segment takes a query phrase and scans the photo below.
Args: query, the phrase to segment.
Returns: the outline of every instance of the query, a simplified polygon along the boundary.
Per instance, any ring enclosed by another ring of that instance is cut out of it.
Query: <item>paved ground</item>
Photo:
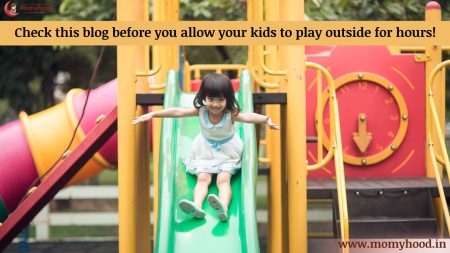
[[[17,243],[12,244],[2,253],[21,253],[25,252],[30,253],[118,253],[118,242],[116,241],[89,242],[83,241],[75,242],[48,242],[28,243],[28,250],[21,249],[21,245]],[[265,253],[267,245],[266,245],[265,241],[260,240],[261,248],[261,253]]]
[[[19,244],[11,244],[3,253],[21,253],[25,252],[30,253],[118,253],[118,242],[116,241],[88,242],[84,241],[75,242],[50,242],[29,243],[29,249],[25,251],[21,248]],[[339,253],[340,251],[337,247],[336,241],[331,239],[310,239],[308,242],[308,252],[327,253]],[[260,238],[260,253],[267,253],[267,243],[266,238]]]
[[[78,242],[48,242],[28,243],[28,250],[25,250],[23,246],[17,243],[11,244],[3,253],[21,253],[25,252],[30,253],[114,253],[118,252],[118,241],[113,241],[91,242],[80,241]]]
[[[115,239],[110,241],[65,241],[43,242],[28,243],[28,250],[24,250],[24,244],[16,243],[12,244],[1,253],[24,253],[22,252],[31,253],[118,253],[118,243]],[[259,225],[258,227],[260,247],[261,253],[266,253],[267,249],[267,231],[266,226]]]
[[[13,243],[6,248],[2,253],[24,253],[22,252],[31,253],[118,253],[118,240],[100,241],[96,241],[99,239],[95,239],[95,241],[50,241],[46,242],[38,241],[40,242],[17,243]],[[266,231],[265,226],[259,225],[259,231],[260,253],[266,253],[267,244]]]

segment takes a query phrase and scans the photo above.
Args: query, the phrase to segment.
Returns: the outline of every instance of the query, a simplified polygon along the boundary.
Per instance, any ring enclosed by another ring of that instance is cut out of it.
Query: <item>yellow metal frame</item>
[[[429,154],[431,159],[434,175],[438,188],[440,199],[441,206],[444,214],[448,232],[450,235],[450,216],[442,184],[441,177],[441,173],[438,167],[437,162],[436,152],[434,148],[433,137],[431,136],[436,135],[440,147],[440,151],[443,156],[446,171],[447,173],[449,183],[450,181],[450,163],[449,158],[445,144],[445,140],[441,126],[438,113],[436,107],[433,97],[433,84],[434,80],[439,72],[443,73],[446,66],[450,65],[450,59],[439,64],[434,68],[429,77],[427,81],[427,87],[429,88],[429,92],[427,98],[427,102],[429,106],[433,126],[429,126],[427,132],[427,137],[429,149]],[[435,128],[435,131],[432,131],[433,127]]]
[[[158,67],[148,71],[149,72],[136,72],[136,76],[139,77],[144,77],[153,76],[157,74],[161,69],[162,66],[160,64]]]
[[[265,61],[267,56],[269,57],[269,61],[272,65],[275,64],[276,56],[276,49],[272,46],[267,46],[268,50],[264,50],[264,45],[260,45],[262,46],[257,46],[257,51],[260,56],[259,61],[260,66],[263,71],[263,80],[269,80],[269,82],[262,81],[255,72],[252,73],[256,84],[258,85],[258,89],[264,89],[268,92],[279,92],[279,88],[280,84],[273,81],[275,76],[282,77],[286,78],[287,74],[287,70],[275,70],[266,65]],[[259,144],[266,146],[266,156],[263,156],[261,152],[259,154],[258,161],[262,163],[270,163],[271,161],[270,154],[272,153],[273,137],[271,135],[275,134],[266,126],[266,138],[260,140]],[[265,107],[268,115],[271,115],[272,119],[279,119],[279,110],[275,110],[273,106],[267,104]],[[274,8],[274,3],[267,3],[265,7],[270,9],[268,11],[270,12],[271,8]]]
[[[242,71],[247,68],[247,66],[243,64],[200,64],[190,65],[189,62],[185,61],[184,64],[184,91],[191,91],[191,81],[194,80],[201,80],[202,74],[201,72],[206,71],[213,71],[216,73],[221,73],[225,70],[233,70],[237,71],[237,76],[240,77]],[[194,79],[192,79],[192,71],[194,74]]]
[[[155,76],[160,71],[161,67],[161,65],[159,65],[158,68],[151,70],[147,72],[136,72],[136,77],[146,77]],[[162,83],[158,84],[148,84],[148,90],[154,91],[158,91],[166,89],[165,88],[165,83]],[[135,81],[138,82],[138,79]]]
[[[400,146],[406,134],[408,123],[408,112],[406,103],[400,91],[390,82],[386,79],[378,75],[371,73],[351,73],[343,76],[336,80],[336,90],[349,83],[355,81],[369,81],[386,89],[392,96],[398,106],[401,117],[400,118],[400,125],[396,135],[391,144],[383,150],[378,153],[371,156],[363,157],[352,156],[344,153],[344,162],[355,165],[371,165],[383,161],[395,152]],[[317,110],[316,113],[316,122],[321,122],[323,110],[328,102],[328,98],[325,94],[329,91],[324,92],[325,99]],[[325,148],[329,149],[330,144],[330,140],[326,135],[323,136]],[[316,126],[318,134],[322,133],[322,124],[317,123]]]
[[[425,52],[426,48],[425,46],[396,46],[398,47],[393,47],[394,49],[399,51],[402,53],[408,53],[421,52]],[[450,51],[450,45],[446,45],[441,47],[443,51]]]
[[[317,164],[307,166],[308,171],[318,169],[323,167],[330,161],[332,156],[334,159],[336,175],[336,183],[338,198],[338,207],[340,222],[340,233],[342,241],[348,241],[349,239],[348,207],[347,202],[345,177],[342,147],[339,112],[336,94],[336,89],[334,81],[330,73],[322,66],[316,63],[306,62],[305,67],[316,69],[318,73],[318,96],[321,97],[321,79],[319,76],[322,73],[326,78],[329,86],[327,91],[324,95],[328,94],[330,102],[330,137],[333,141],[332,147],[325,158]],[[324,130],[319,127],[318,138],[319,139],[325,138],[326,135],[320,133]],[[320,116],[317,124],[321,124]],[[318,103],[316,107],[321,107],[322,105]],[[322,146],[318,146],[318,149],[322,149]],[[349,249],[343,249],[344,252]],[[322,98],[318,98],[319,102]]]
[[[251,75],[256,84],[263,88],[268,89],[277,89],[281,86],[280,85],[279,83],[271,83],[263,81],[254,70],[250,70]]]
[[[264,72],[265,73],[274,76],[286,76],[287,74],[287,70],[274,70],[268,67],[265,63],[265,56],[270,54],[270,52],[268,51],[264,51],[264,50],[263,46],[260,46],[259,49],[259,54],[261,55],[260,60],[260,65]]]
[[[441,82],[443,85],[435,85],[432,89],[434,95],[433,100],[437,106],[437,112],[441,128],[441,129],[445,129],[445,91],[445,84],[443,84],[445,80],[445,74],[443,71],[441,78],[433,81]],[[430,78],[435,67],[442,62],[442,49],[440,45],[426,45],[423,57],[426,57],[425,66],[426,81]],[[441,8],[425,8],[425,22],[441,22]],[[436,217],[437,217],[440,235],[442,238],[444,229],[443,216],[443,208],[438,198],[434,198],[433,200],[436,211]],[[437,140],[437,133],[433,129],[433,124],[432,115],[430,114],[431,110],[429,103],[426,103],[426,133],[430,132],[432,140]],[[435,177],[435,169],[433,165],[433,158],[429,152],[425,152],[426,175],[431,178]],[[424,92],[427,92],[431,88],[427,86]],[[442,168],[439,168],[439,172],[442,173]],[[442,136],[446,133],[442,132]]]
[[[265,140],[260,141],[266,148],[266,157],[262,157],[261,151],[257,160],[270,164],[270,177],[268,178],[270,186],[268,187],[269,205],[268,210],[269,214],[268,221],[268,252],[275,253],[288,251],[288,233],[287,229],[288,225],[286,200],[286,194],[285,179],[286,170],[283,170],[282,164],[283,160],[281,146],[282,146],[281,135],[280,131],[271,131],[266,125]],[[278,72],[270,68],[277,69],[279,65],[277,61],[279,58],[277,45],[270,45],[268,46],[261,46],[260,54],[262,50],[264,54],[260,56],[260,63],[263,73],[268,75],[263,76],[263,80],[267,81],[267,83],[278,83],[280,77],[271,74]],[[262,19],[269,21],[275,21],[279,20],[279,1],[275,0],[266,0],[263,7],[264,15]],[[265,112],[272,117],[273,122],[282,122],[282,118],[280,112],[282,106],[278,105],[265,105]],[[271,88],[266,87],[265,92],[280,92],[281,87]],[[282,78],[285,80],[287,79],[287,72]],[[259,90],[263,87],[257,87],[256,90]],[[249,55],[249,59],[254,56]]]
[[[154,65],[162,66],[160,70],[155,76],[155,85],[151,85],[151,90],[156,93],[157,92],[163,93],[165,88],[166,78],[167,72],[172,69],[178,71],[179,65],[179,46],[175,45],[168,46],[166,45],[156,45],[152,47],[153,66]],[[153,3],[153,21],[179,21],[179,7],[178,0],[155,0]],[[153,186],[156,192],[159,188],[159,156],[160,140],[162,120],[158,118],[152,119],[153,163]],[[158,209],[159,195],[154,193],[153,202],[153,212],[154,228],[153,226],[154,241],[156,241],[156,231],[158,216]],[[151,110],[157,110],[162,109],[162,106],[153,106]]]
[[[282,190],[286,193],[282,202],[282,229],[286,239],[282,242],[283,252],[298,253],[306,253],[308,248],[307,233],[307,187],[306,150],[306,112],[305,103],[306,99],[305,80],[305,64],[304,60],[305,50],[304,46],[298,45],[279,45],[278,67],[281,69],[287,69],[287,75],[285,79],[280,80],[280,91],[286,92],[288,104],[281,106],[281,122],[283,129],[281,135],[282,161],[282,179],[281,177]],[[280,6],[278,14],[280,21],[302,21],[304,18],[304,5],[303,1],[293,0],[279,1]],[[260,75],[264,71],[257,70]],[[260,61],[256,60],[254,62],[258,63]]]

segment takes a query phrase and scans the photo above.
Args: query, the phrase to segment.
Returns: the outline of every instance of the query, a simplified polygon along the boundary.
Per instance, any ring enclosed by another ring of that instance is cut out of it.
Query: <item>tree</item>
[[[4,74],[0,76],[0,124],[16,119],[19,111],[25,111],[30,114],[40,111],[53,105],[59,101],[55,93],[55,89],[64,93],[74,87],[86,88],[98,56],[100,47],[52,47],[48,46],[28,47],[0,47],[0,71]],[[113,79],[116,75],[115,57],[116,53],[115,47],[108,47],[105,54],[104,61],[96,79],[97,83],[104,82]],[[56,20],[75,19],[68,15],[33,13],[22,13],[13,19],[16,20]],[[63,1],[60,6],[58,1],[48,1],[54,8],[65,13],[75,13],[79,5],[74,1]],[[100,9],[103,14],[98,16],[105,18],[115,15],[115,6],[107,4],[110,8],[101,6],[101,1],[83,1],[87,5],[91,2],[98,2],[99,7],[94,10]],[[2,20],[13,20],[4,15],[0,15]],[[84,6],[93,15],[85,17],[92,17],[95,12],[91,9]],[[81,17],[84,13],[80,11],[76,13]],[[114,13],[110,14],[112,6]]]
[[[180,20],[212,21],[234,20],[232,21],[246,20],[247,9],[247,5],[245,0],[180,0]],[[184,56],[190,64],[203,64],[207,63],[212,64],[221,64],[240,63],[245,64],[247,60],[247,52],[246,47],[240,46],[236,46],[232,47],[228,46],[192,46],[190,47],[184,47]]]
[[[425,6],[430,1],[426,0],[344,0],[312,0],[308,1],[305,1],[305,12],[310,20],[383,20],[387,21],[392,20],[424,20]],[[450,6],[445,0],[440,2],[443,12],[443,19],[447,19],[450,15]]]

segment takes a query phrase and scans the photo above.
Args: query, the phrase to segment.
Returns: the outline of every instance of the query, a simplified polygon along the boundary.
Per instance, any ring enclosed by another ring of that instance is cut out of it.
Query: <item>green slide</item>
[[[196,219],[182,212],[177,203],[183,198],[193,200],[193,192],[196,181],[196,177],[186,173],[183,160],[191,154],[191,143],[199,132],[199,124],[197,116],[189,118],[164,119],[162,126],[159,172],[160,181],[159,192],[159,212],[156,243],[156,252],[162,253],[177,252],[189,253],[214,252],[234,253],[243,252],[258,253],[259,249],[256,216],[255,183],[257,172],[256,138],[254,125],[237,123],[237,130],[244,144],[241,172],[233,176],[231,184],[233,195],[229,210],[229,222],[220,222],[214,210],[208,205],[206,198],[203,205],[206,215],[205,219]],[[164,107],[192,107],[195,94],[181,92],[178,87],[177,76],[175,72],[169,72],[165,96]],[[241,108],[241,112],[253,112],[253,105],[249,73],[244,71],[241,76],[241,87],[237,95]],[[209,189],[209,193],[218,193],[214,177]]]

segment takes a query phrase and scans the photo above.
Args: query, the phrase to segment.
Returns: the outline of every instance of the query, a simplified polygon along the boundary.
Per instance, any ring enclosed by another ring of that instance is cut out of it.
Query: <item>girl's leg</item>
[[[194,202],[200,209],[202,208],[202,204],[208,192],[208,187],[211,182],[212,175],[208,173],[200,173],[197,177],[197,182],[194,191]]]
[[[230,183],[231,178],[232,176],[233,175],[227,172],[222,172],[217,175],[217,186],[219,190],[219,197],[222,204],[226,209],[227,212],[228,208],[228,207],[231,200],[232,194]]]

